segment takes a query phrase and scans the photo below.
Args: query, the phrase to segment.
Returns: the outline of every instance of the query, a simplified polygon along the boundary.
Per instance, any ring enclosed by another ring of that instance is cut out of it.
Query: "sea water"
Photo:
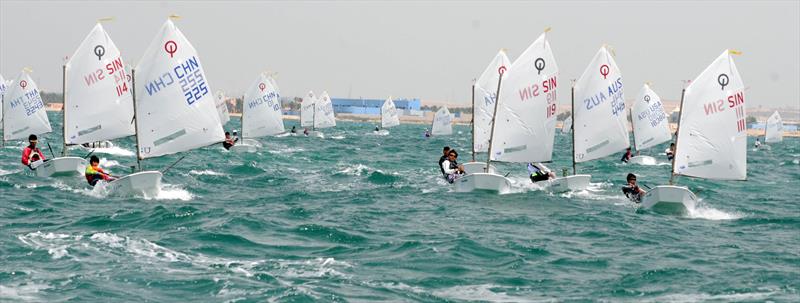
[[[90,301],[181,302],[278,302],[411,301],[434,302],[484,301],[499,302],[577,301],[681,302],[702,301],[800,301],[800,139],[787,138],[767,151],[748,148],[748,180],[744,182],[711,181],[679,177],[676,183],[690,187],[701,200],[697,209],[685,215],[665,215],[639,209],[623,197],[619,189],[629,171],[637,174],[641,183],[651,186],[667,183],[671,167],[663,154],[666,144],[642,153],[657,157],[661,165],[641,166],[619,164],[619,154],[578,166],[578,172],[592,174],[592,185],[585,191],[551,195],[527,180],[525,164],[495,164],[516,183],[513,193],[499,196],[491,193],[457,193],[440,176],[436,163],[445,144],[458,149],[461,163],[471,160],[469,126],[454,126],[455,135],[423,138],[424,125],[402,124],[383,136],[373,134],[374,124],[339,122],[337,127],[323,130],[325,139],[296,136],[261,138],[263,150],[249,154],[230,153],[218,145],[192,151],[164,175],[162,193],[152,199],[115,197],[87,186],[82,177],[51,179],[29,177],[20,164],[22,142],[6,142],[0,154],[0,302]],[[115,140],[116,148],[97,151],[103,166],[116,174],[126,174],[135,163],[133,138]],[[570,135],[556,134],[553,170],[571,169]],[[40,147],[50,157],[47,142],[60,155],[60,132],[40,136]],[[181,156],[175,155],[143,161],[146,169],[164,169]],[[55,131],[60,129],[60,113],[49,113]],[[87,150],[71,149],[70,155],[85,156]],[[226,129],[241,128],[235,118]],[[286,121],[287,130],[298,122]]]

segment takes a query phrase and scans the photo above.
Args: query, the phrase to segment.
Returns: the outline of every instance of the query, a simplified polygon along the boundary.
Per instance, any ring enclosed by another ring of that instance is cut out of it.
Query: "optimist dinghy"
[[[735,52],[726,50],[718,57],[682,92],[675,153],[670,181],[670,185],[657,186],[649,190],[641,200],[641,207],[645,209],[653,209],[660,212],[687,212],[695,209],[697,198],[687,187],[673,185],[675,177],[680,175],[715,180],[747,180],[747,144],[744,84],[732,57]]]

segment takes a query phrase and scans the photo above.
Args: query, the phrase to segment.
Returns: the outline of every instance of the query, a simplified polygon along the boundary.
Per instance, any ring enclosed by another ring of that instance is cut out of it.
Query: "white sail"
[[[221,124],[224,125],[230,120],[230,115],[227,106],[227,98],[224,93],[225,92],[221,91],[217,91],[215,98],[217,111],[219,115]]]
[[[145,52],[135,71],[135,101],[138,131],[139,154],[142,159],[185,151],[224,141],[223,130],[215,104],[213,93],[209,86],[196,50],[171,20],[167,20]]]
[[[36,84],[31,78],[27,72],[23,71],[8,88],[3,98],[3,134],[4,140],[10,140],[26,138],[31,134],[44,134],[52,131],[42,98],[41,97]]]
[[[614,59],[604,45],[596,54],[574,86],[574,116],[573,127],[575,139],[574,156],[576,162],[584,162],[604,157],[620,151],[630,146],[626,110],[623,93],[623,83],[620,71]]]
[[[267,78],[272,87],[276,94],[280,96],[280,89],[275,79],[271,76],[267,76]],[[280,101],[279,99],[278,101]]]
[[[314,115],[315,115],[314,111],[317,103],[317,99],[313,92],[309,91],[306,96],[302,101],[301,106],[301,127],[314,127]]]
[[[391,97],[384,102],[381,108],[381,128],[387,128],[396,126],[400,124],[398,113],[394,103]]]
[[[558,75],[559,70],[544,32],[514,61],[503,76],[498,107],[495,120],[496,124],[491,142],[492,160],[508,162],[546,162],[551,161],[555,131]]]
[[[316,111],[314,119],[314,128],[317,129],[332,127],[336,126],[335,117],[332,102],[327,92],[323,92],[316,105],[315,110]]]
[[[452,122],[453,118],[446,106],[443,106],[435,113],[434,118],[432,123],[431,134],[435,136],[442,135],[448,135],[452,134]]]
[[[8,86],[4,78],[0,73],[0,99],[1,101],[4,95],[8,87]],[[3,110],[3,106],[0,106],[0,121],[2,121],[3,115],[2,116]]]
[[[98,22],[66,63],[64,107],[64,139],[66,144],[79,144],[113,139],[135,135],[135,127],[133,123],[133,106],[128,76],[120,51],[100,24]]]
[[[744,85],[729,51],[727,49],[703,71],[685,90],[680,116],[673,171],[676,174],[710,179],[727,180],[745,180],[747,172],[746,167],[746,120]]]
[[[244,98],[243,109],[243,115],[242,136],[248,138],[252,138],[278,134],[284,132],[284,127],[282,117],[282,111],[279,100],[280,96],[275,91],[271,83],[266,75],[261,74],[253,83],[247,91]]]
[[[498,78],[500,69],[506,69],[511,64],[504,50],[500,50],[478,78],[474,87],[474,105],[473,130],[475,133],[473,147],[476,152],[488,152],[488,147],[492,120],[494,113],[494,104],[496,99]]]
[[[571,115],[570,117],[567,117],[562,123],[562,130],[561,128],[562,133],[568,133],[571,131],[572,125],[573,123]]]
[[[775,143],[783,141],[783,134],[784,130],[782,120],[777,110],[767,120],[765,140],[766,143]]]
[[[666,114],[663,107],[660,97],[652,90],[648,84],[644,84],[637,96],[631,110],[631,117],[634,136],[634,142],[637,150],[643,150],[671,140],[671,135]]]

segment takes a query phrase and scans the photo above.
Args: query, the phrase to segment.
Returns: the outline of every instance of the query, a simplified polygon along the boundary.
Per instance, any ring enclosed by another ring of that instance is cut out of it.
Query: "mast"
[[[315,127],[316,113],[316,100],[312,105],[313,110],[312,115],[312,131],[315,131]]]
[[[67,135],[65,131],[66,127],[65,125],[66,121],[66,110],[67,106],[66,101],[66,63],[62,67],[62,138],[63,142],[62,151],[62,157],[65,157],[67,153],[67,145],[66,141],[67,139]]]
[[[575,114],[574,88],[574,79],[571,88],[571,109],[572,127],[571,125],[572,131],[572,159],[573,175],[577,174],[576,173],[575,149],[575,142],[576,128],[573,126],[576,125]]]
[[[243,95],[242,98],[242,113],[241,111],[240,115],[241,133],[241,138],[244,139],[244,113],[246,101],[245,98],[246,95]]]
[[[489,169],[491,160],[493,141],[494,132],[496,123],[495,124],[495,120],[499,103],[499,96],[501,85],[502,77],[504,73],[505,68],[501,67],[498,71],[499,72],[497,92],[495,97],[495,101],[494,110],[492,117],[492,124],[489,141],[488,152],[487,160],[486,165],[484,172],[489,172]]]
[[[135,67],[132,71],[131,77],[132,89],[131,94],[132,92],[132,98],[134,115],[135,129],[136,133],[135,137],[137,161],[138,170],[141,171],[141,156],[139,142],[139,124],[137,110],[137,106],[135,88]]]
[[[675,159],[677,158],[678,142],[678,134],[679,134],[681,118],[683,113],[683,104],[685,92],[686,88],[682,89],[680,105],[679,107],[680,109],[676,130],[675,149],[673,152],[672,166],[670,179],[668,184],[673,185],[674,183],[674,179],[675,175],[674,171],[675,163]]]
[[[634,150],[638,152],[638,148],[636,145],[635,126],[633,120],[632,112],[633,108],[630,108],[629,113],[629,117],[631,121],[631,132],[634,138],[633,143]]]
[[[475,83],[473,80],[472,89],[472,115],[471,119],[472,129],[472,162],[475,162],[476,160],[475,139],[476,134],[475,129],[474,119],[475,115],[475,96],[474,91],[475,87]]]

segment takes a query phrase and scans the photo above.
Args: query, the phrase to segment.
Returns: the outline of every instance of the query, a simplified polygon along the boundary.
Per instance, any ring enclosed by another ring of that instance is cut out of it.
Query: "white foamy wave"
[[[220,176],[224,176],[228,175],[223,173],[212,171],[214,170],[191,170],[190,169],[189,174],[194,175],[201,175]]]
[[[737,212],[731,213],[709,207],[705,205],[698,205],[693,209],[688,209],[687,217],[696,219],[719,220],[736,220],[745,216]]]
[[[338,136],[332,136],[329,138],[339,140],[345,139],[345,136],[341,135],[336,135]]]
[[[771,290],[765,290],[761,292],[755,292],[732,294],[708,294],[704,293],[694,294],[670,294],[652,298],[642,298],[636,300],[640,302],[705,302],[709,301],[718,302],[731,302],[754,301],[764,301],[778,293],[777,291]]]
[[[25,282],[17,285],[0,285],[0,301],[17,302],[23,301],[32,302],[42,302],[43,300],[35,295],[41,290],[52,288],[50,286],[46,285],[29,282]]]
[[[349,166],[345,168],[342,170],[338,171],[339,174],[343,174],[353,176],[360,176],[365,172],[369,172],[373,171],[371,168],[365,165],[361,164],[358,164],[354,166]]]
[[[796,164],[800,164],[800,159],[795,159],[791,161],[793,162],[791,163],[798,165]]]
[[[18,235],[17,238],[26,245],[38,250],[47,250],[48,254],[50,254],[53,259],[59,259],[69,255],[68,249],[72,242],[81,240],[83,236],[72,236],[67,234],[51,233],[44,233],[37,231],[38,232],[29,233],[25,235]]]
[[[514,296],[510,295],[504,291],[500,291],[503,287],[497,285],[487,284],[482,284],[480,285],[474,285],[456,286],[439,290],[433,292],[434,296],[455,300],[472,301],[479,297],[481,301],[496,302],[531,302],[556,301],[555,299],[549,298],[547,299],[543,298],[537,299]]]
[[[268,150],[269,153],[276,154],[283,154],[290,153],[303,152],[306,150],[302,148],[288,147],[282,147],[276,150]]]
[[[106,158],[100,158],[100,163],[99,163],[101,167],[105,167],[122,166],[118,161],[114,160],[109,160]]]
[[[533,191],[540,191],[544,190],[544,184],[546,183],[540,182],[531,182],[530,178],[520,177],[513,177],[508,179],[512,180],[510,193],[521,193]]]
[[[153,197],[145,197],[146,200],[174,200],[189,201],[193,199],[195,196],[185,189],[180,187],[168,184],[162,184],[162,187],[157,196]]]

